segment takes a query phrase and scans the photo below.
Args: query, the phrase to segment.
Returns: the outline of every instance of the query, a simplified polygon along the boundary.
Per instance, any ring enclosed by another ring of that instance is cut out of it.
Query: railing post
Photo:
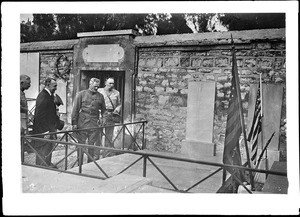
[[[142,150],[146,149],[145,148],[145,122],[143,122],[142,125]]]
[[[122,125],[122,150],[124,150],[125,142],[125,128],[123,123]]]
[[[25,159],[24,154],[24,140],[25,140],[21,135],[21,162],[24,163],[24,157]]]
[[[222,186],[225,182],[226,178],[226,170],[223,166],[223,171],[222,182]]]
[[[65,170],[67,170],[68,163],[67,159],[68,151],[68,146],[69,145],[65,144]],[[66,142],[68,142],[68,135],[70,134],[67,133],[65,134],[66,138]]]
[[[143,162],[143,177],[146,177],[146,173],[147,163],[147,155],[144,155]]]
[[[79,169],[79,173],[82,173],[82,164],[83,158],[82,149],[80,146],[78,150],[78,156],[79,154],[78,159]]]

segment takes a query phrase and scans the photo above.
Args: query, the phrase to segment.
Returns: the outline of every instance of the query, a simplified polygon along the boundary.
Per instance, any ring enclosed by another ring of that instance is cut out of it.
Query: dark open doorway
[[[80,77],[80,90],[88,89],[90,79],[94,77],[100,79],[100,86],[102,89],[105,85],[105,81],[106,79],[111,77],[114,78],[115,84],[115,89],[119,91],[120,93],[121,100],[122,104],[121,115],[123,114],[124,102],[124,97],[125,75],[125,71],[110,71],[90,70],[81,70]]]

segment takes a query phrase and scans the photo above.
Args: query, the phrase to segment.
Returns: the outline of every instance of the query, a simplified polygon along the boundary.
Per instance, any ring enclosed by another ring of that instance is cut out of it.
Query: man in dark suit
[[[57,82],[51,78],[47,78],[45,81],[45,87],[38,95],[36,102],[36,106],[33,125],[33,133],[38,134],[50,132],[55,132],[57,128],[59,122],[59,118],[56,112],[56,106],[54,100],[54,94],[57,89]],[[52,150],[54,146],[54,143],[48,142],[39,141],[35,141],[35,147],[37,152],[43,159],[48,165],[44,165],[43,161],[41,160],[39,156],[36,156],[36,165],[52,166],[51,160],[52,154]],[[41,138],[55,139],[55,136],[46,135]]]

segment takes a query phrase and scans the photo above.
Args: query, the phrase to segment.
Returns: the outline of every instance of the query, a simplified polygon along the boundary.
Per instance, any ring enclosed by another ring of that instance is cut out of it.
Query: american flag
[[[235,54],[235,52],[233,49],[232,56],[232,82],[231,89],[227,119],[227,123],[225,135],[225,139],[223,157],[223,163],[233,165],[241,165],[241,157],[239,143],[239,139],[241,135],[242,131],[240,112],[239,113],[240,106],[238,98],[238,94],[240,94],[239,85],[239,81],[237,65]],[[227,170],[232,173],[237,171],[234,169]]]
[[[257,161],[258,145],[258,139],[262,129],[262,119],[261,104],[261,100],[260,95],[261,97],[260,88],[261,90],[260,84],[259,84],[256,96],[256,101],[254,111],[254,115],[252,123],[249,134],[248,133],[248,138],[247,140],[249,141],[251,149],[250,156],[251,154],[251,162],[254,167],[257,165]]]

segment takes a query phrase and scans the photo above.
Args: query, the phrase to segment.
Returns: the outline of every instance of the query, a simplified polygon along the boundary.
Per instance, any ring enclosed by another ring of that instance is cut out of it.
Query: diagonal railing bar
[[[46,158],[47,157],[51,154],[52,154],[54,150],[55,150],[59,143],[60,142],[55,142],[55,144],[47,156],[46,154]],[[51,142],[54,143],[54,142],[55,141]]]
[[[137,136],[133,136],[132,134],[127,127],[126,125],[125,127],[127,131],[130,135],[132,139],[133,139],[135,144],[138,148],[139,150],[143,150],[141,148],[136,141],[137,137],[136,139]],[[141,127],[140,126],[140,128],[141,128]],[[138,133],[137,132],[137,134],[138,134]]]
[[[136,139],[137,136],[133,136],[131,132],[130,131],[126,125],[125,128],[131,137],[134,141],[134,142],[137,146],[139,149],[140,151],[141,149],[136,141],[137,137]],[[137,133],[136,132],[136,134],[137,134]]]
[[[131,164],[124,169],[118,173],[116,174],[118,175],[124,172],[128,169],[139,161],[144,157],[142,156],[139,158]]]
[[[90,159],[91,159],[101,172],[108,178],[110,177],[105,173],[105,172],[98,164],[90,154],[83,148],[82,150],[84,154],[85,153],[88,157]]]
[[[115,137],[115,139],[113,141],[117,140],[116,139],[120,134],[124,127],[125,126],[122,126],[119,131]]]
[[[212,173],[207,176],[196,183],[187,189],[183,191],[187,192],[201,183],[217,173],[223,169],[221,168],[219,168]]]
[[[55,142],[55,144],[51,150],[48,155],[44,156],[47,157],[51,154],[52,154],[54,150],[55,150],[60,143],[59,142]],[[60,141],[64,140],[63,139],[66,135],[65,133],[59,140]],[[56,133],[55,135],[57,135]],[[53,138],[52,140],[54,140]],[[52,143],[54,143],[53,141]]]
[[[62,137],[61,136],[60,141],[62,141],[67,135],[65,132]]]
[[[65,159],[78,150],[77,148],[75,149],[69,153],[60,160],[53,165],[56,166],[60,163]]]
[[[25,138],[26,142],[27,140],[27,145],[33,150],[36,155],[36,157],[38,157],[42,162],[44,164],[47,166],[48,166],[43,157],[37,152],[33,146],[32,145],[30,140],[29,142],[29,140]]]
[[[68,132],[69,133],[67,133],[69,137],[74,141],[72,142],[78,142],[74,137],[73,135]]]
[[[79,165],[79,159],[77,158],[75,162],[71,165],[71,168],[75,168],[74,167],[77,162]],[[78,150],[78,149],[77,148],[77,150]]]
[[[110,144],[113,145],[115,140],[111,140],[107,137],[106,133],[103,132],[102,136],[103,134],[105,141],[107,141],[105,140],[109,141]]]
[[[127,127],[126,125],[125,128],[127,130],[131,137],[134,141],[135,145],[140,149],[138,150],[143,150],[141,148],[136,141],[136,139],[131,133]]]
[[[152,164],[162,175],[173,187],[175,190],[179,190],[171,181],[159,168],[148,156],[147,158]]]

